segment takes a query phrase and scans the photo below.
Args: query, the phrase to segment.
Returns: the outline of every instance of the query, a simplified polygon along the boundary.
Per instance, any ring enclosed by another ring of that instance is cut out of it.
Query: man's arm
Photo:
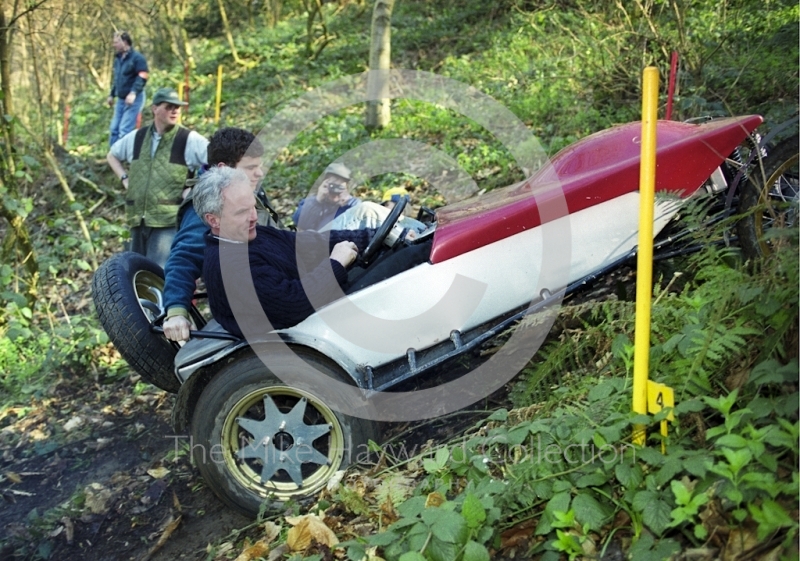
[[[129,188],[128,187],[128,179],[127,174],[122,162],[110,151],[107,155],[107,161],[110,167],[117,177],[121,179],[121,182],[125,189]]]
[[[128,185],[127,173],[122,162],[130,162],[133,156],[133,151],[134,139],[137,132],[138,131],[134,130],[118,140],[114,144],[107,155],[107,162],[112,170],[122,182],[123,186],[127,189]],[[123,175],[127,178],[122,179]]]
[[[163,324],[165,336],[173,341],[181,341],[189,339],[189,311],[196,284],[196,279],[201,277],[205,246],[204,233],[208,228],[192,208],[187,208],[184,214],[180,226],[172,244],[169,257],[165,265],[164,306],[167,311],[167,321]]]
[[[132,92],[138,95],[142,91],[143,91],[149,75],[149,69],[146,60],[142,54],[136,51],[133,62],[137,76],[134,81],[132,88]]]
[[[195,171],[208,164],[207,147],[209,142],[205,137],[194,131],[190,131],[187,140],[184,156],[185,161],[188,168]]]

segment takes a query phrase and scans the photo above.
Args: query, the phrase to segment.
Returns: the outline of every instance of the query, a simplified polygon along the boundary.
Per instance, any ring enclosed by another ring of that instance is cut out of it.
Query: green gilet
[[[181,202],[181,195],[188,172],[185,160],[185,149],[189,130],[179,125],[164,134],[161,138],[154,154],[151,158],[152,135],[153,125],[138,130],[135,138],[133,158],[130,165],[128,191],[126,197],[126,217],[129,226],[169,227],[174,226],[178,209]]]

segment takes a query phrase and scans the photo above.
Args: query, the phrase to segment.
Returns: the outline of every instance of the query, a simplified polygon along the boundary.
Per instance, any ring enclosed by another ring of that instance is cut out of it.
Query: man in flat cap
[[[131,237],[128,249],[144,255],[164,268],[175,232],[176,215],[182,198],[187,177],[192,177],[198,169],[207,163],[207,150],[208,140],[199,134],[178,124],[181,108],[186,105],[173,88],[161,88],[155,94],[152,105],[153,123],[129,133],[115,142],[107,156],[108,163],[126,190],[126,220],[130,229]],[[129,171],[125,169],[123,162],[129,164]]]

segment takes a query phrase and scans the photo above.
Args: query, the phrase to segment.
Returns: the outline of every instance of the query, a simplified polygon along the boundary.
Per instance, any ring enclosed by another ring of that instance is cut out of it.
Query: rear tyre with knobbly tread
[[[379,440],[379,428],[375,422],[343,414],[330,408],[313,388],[303,388],[287,385],[275,373],[297,368],[297,355],[290,359],[291,351],[278,351],[270,355],[268,368],[255,354],[249,354],[222,368],[203,390],[195,407],[191,425],[193,459],[206,483],[226,505],[247,516],[256,517],[262,508],[269,510],[279,508],[288,501],[305,502],[322,490],[335,474],[366,453],[368,440]],[[318,370],[317,376],[344,379],[345,374],[319,354],[297,350],[305,364]]]
[[[151,331],[151,323],[162,311],[161,295],[164,283],[164,274],[162,268],[142,255],[132,252],[123,252],[114,255],[104,262],[95,273],[92,284],[93,299],[99,319],[110,340],[130,366],[148,382],[169,392],[177,392],[180,387],[180,383],[174,372],[174,359],[178,349],[162,335]]]
[[[775,249],[776,240],[765,239],[765,235],[770,227],[797,227],[798,213],[798,134],[786,139],[770,150],[763,160],[763,172],[760,166],[755,166],[748,181],[742,185],[742,191],[739,201],[739,213],[744,215],[737,225],[737,231],[743,254],[749,259],[759,259],[771,254]]]

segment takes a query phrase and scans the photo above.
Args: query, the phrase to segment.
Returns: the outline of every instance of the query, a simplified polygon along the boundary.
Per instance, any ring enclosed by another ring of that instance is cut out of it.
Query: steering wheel
[[[384,221],[377,230],[367,246],[358,259],[358,264],[365,267],[376,254],[382,245],[389,233],[400,218],[409,199],[406,194],[400,198]]]

